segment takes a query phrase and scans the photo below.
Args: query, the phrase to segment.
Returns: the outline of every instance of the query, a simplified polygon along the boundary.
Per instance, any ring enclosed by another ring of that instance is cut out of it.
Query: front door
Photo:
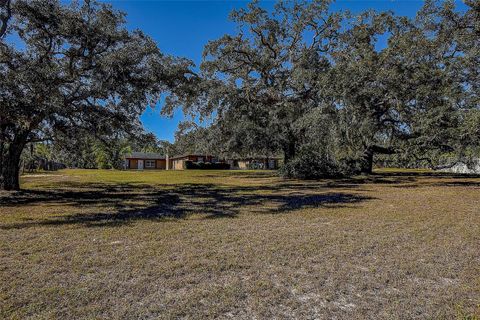
[[[144,168],[144,161],[142,160],[138,160],[138,170],[143,170]]]

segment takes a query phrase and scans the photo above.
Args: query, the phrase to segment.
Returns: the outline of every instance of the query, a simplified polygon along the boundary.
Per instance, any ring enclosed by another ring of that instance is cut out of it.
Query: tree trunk
[[[396,153],[395,149],[388,147],[383,147],[375,145],[370,145],[372,146],[367,147],[363,155],[361,172],[367,174],[371,174],[373,171],[373,163],[374,155],[375,153],[386,154],[394,154]]]
[[[283,149],[284,153],[284,164],[286,164],[295,157],[295,141],[291,140],[287,145],[285,145]]]
[[[373,150],[369,147],[364,152],[362,160],[361,172],[365,174],[371,174],[373,171],[373,158],[374,154]]]
[[[0,190],[20,190],[19,175],[21,154],[26,144],[28,133],[22,133],[15,136],[15,138],[8,146],[3,152],[0,156],[1,160],[0,162],[2,165],[0,169]]]
[[[3,165],[1,169],[0,180],[0,189],[5,190],[20,190],[19,179],[19,170],[20,156],[21,152],[14,151],[14,154],[7,154],[3,160]]]

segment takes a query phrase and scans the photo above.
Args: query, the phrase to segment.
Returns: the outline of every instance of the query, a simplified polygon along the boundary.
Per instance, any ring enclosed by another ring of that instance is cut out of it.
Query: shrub
[[[230,169],[230,165],[227,163],[219,162],[219,163],[199,162],[185,161],[185,169],[190,169],[211,170],[225,170]]]
[[[197,165],[191,161],[190,162],[189,160],[184,162],[184,169],[198,169]]]
[[[111,164],[109,163],[102,162],[101,164],[100,162],[100,169],[111,169],[113,168]]]
[[[362,171],[363,161],[362,159],[358,159],[351,157],[345,157],[338,160],[338,168],[340,173],[345,176],[352,175],[360,174]]]
[[[222,162],[218,162],[220,163],[214,163],[215,169],[223,170],[227,170],[230,169],[230,164]]]
[[[291,160],[280,168],[280,174],[285,177],[289,178],[310,179],[315,179],[329,177],[336,177],[343,176],[341,168],[335,159],[327,153],[317,151],[310,147],[305,147],[298,152],[298,154]]]

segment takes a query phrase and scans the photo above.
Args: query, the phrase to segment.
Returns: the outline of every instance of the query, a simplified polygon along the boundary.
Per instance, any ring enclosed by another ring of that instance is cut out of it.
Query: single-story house
[[[161,154],[153,153],[133,152],[133,153],[125,155],[125,161],[124,168],[128,170],[145,170],[149,169],[172,170],[182,170],[186,169],[186,162],[189,161],[196,163],[216,163],[221,162],[228,163],[231,169],[269,169],[273,170],[279,168],[282,159],[278,157],[258,157],[240,158],[221,160],[217,156],[195,153],[197,154],[186,154],[169,158],[169,157]]]
[[[275,157],[249,157],[251,158],[246,158],[230,159],[226,162],[229,163],[232,169],[269,169],[271,170],[278,169],[280,165],[281,158]]]
[[[183,155],[177,156],[170,158],[172,164],[171,168],[174,170],[182,170],[186,168],[185,166],[185,162],[187,161],[198,162],[196,163],[206,162],[213,163],[218,162],[218,158],[214,156],[210,155],[191,154],[187,154]]]
[[[173,167],[171,165],[172,161],[168,159],[168,157],[161,154],[155,153],[133,152],[130,154],[125,155],[125,161],[124,168],[127,169],[141,170],[146,169],[159,169],[168,170]]]

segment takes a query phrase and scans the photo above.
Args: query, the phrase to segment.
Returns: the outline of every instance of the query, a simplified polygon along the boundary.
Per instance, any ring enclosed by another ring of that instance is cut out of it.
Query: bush
[[[185,161],[185,169],[190,169],[211,170],[226,170],[230,169],[230,165],[227,163],[219,162],[219,163],[199,162]]]
[[[184,164],[184,169],[197,169],[196,164],[195,164],[191,161],[185,161]]]
[[[100,162],[100,169],[111,169],[113,168],[111,164],[109,163],[102,162],[101,164]]]
[[[312,148],[309,147],[301,149],[294,158],[280,168],[280,174],[285,177],[289,178],[310,179],[314,179],[330,177],[339,177],[344,175],[341,167],[334,158],[326,153],[315,150]]]
[[[215,169],[224,170],[229,170],[231,166],[230,165],[230,164],[222,162],[220,163],[216,163],[217,168]]]
[[[345,176],[361,174],[363,165],[363,161],[362,159],[358,159],[351,157],[345,157],[338,160],[338,168],[340,173]]]

